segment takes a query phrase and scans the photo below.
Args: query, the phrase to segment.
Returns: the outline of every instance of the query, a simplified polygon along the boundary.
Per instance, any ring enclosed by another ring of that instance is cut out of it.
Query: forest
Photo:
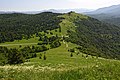
[[[60,23],[62,18],[56,16],[60,15],[60,14],[49,12],[44,12],[42,13],[33,15],[31,14],[27,15],[29,14],[16,13],[10,14],[0,14],[0,43],[9,42],[13,42],[11,41],[18,40],[27,39],[31,38],[31,36],[39,32],[48,30],[52,30],[60,27],[59,24]]]

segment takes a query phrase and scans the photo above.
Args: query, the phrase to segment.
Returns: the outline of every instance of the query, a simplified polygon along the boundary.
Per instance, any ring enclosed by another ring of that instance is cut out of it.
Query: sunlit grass
[[[30,62],[26,62],[22,64],[18,65],[10,65],[0,66],[0,80],[2,79],[3,80],[119,80],[120,78],[120,61],[114,60],[105,59],[101,58],[91,57],[90,55],[87,57],[83,57],[82,55],[86,56],[84,55],[86,54],[81,53],[78,55],[75,54],[77,53],[73,53],[73,57],[70,57],[70,52],[68,52],[68,49],[76,47],[77,45],[70,43],[62,43],[62,44],[60,47],[53,49],[48,50],[50,51],[46,51],[46,55],[47,59],[46,60],[40,59],[39,58],[40,53],[39,53],[37,53],[38,58],[32,58],[31,57]],[[66,47],[66,44],[68,44],[68,47]],[[43,52],[40,54],[44,54],[44,52]]]

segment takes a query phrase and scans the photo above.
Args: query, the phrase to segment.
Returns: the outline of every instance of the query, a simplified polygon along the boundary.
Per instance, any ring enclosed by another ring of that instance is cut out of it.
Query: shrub
[[[46,60],[46,55],[44,53],[43,59]]]
[[[16,64],[23,63],[25,60],[25,58],[24,58],[22,53],[16,49],[11,49],[9,53],[8,54],[8,63],[11,64]]]
[[[73,53],[72,54],[71,52],[70,57],[73,57]]]

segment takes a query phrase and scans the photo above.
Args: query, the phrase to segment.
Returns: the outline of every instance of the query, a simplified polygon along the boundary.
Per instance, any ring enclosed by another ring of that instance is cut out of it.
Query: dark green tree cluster
[[[43,31],[56,29],[60,27],[59,24],[61,22],[61,18],[57,16],[59,15],[60,15],[60,14],[49,12],[44,12],[42,13],[33,15],[31,14],[22,14],[18,13],[10,14],[0,14],[0,43],[2,43],[8,41],[20,40],[24,38],[28,39],[31,38],[32,35],[39,32]]]
[[[31,46],[33,47],[28,46],[21,49],[17,49],[15,48],[13,49],[9,49],[5,47],[0,47],[0,65],[9,64],[17,64],[25,62],[26,59],[28,59],[32,58],[37,57],[36,53],[38,52],[42,52],[48,50],[48,48],[44,46]]]
[[[48,38],[47,36],[40,36],[40,37],[39,41],[43,41],[41,42],[39,42],[38,45],[42,45],[47,44],[45,45],[50,44],[51,49],[52,48],[55,48],[61,46],[60,40],[61,38],[56,35],[57,36],[52,36]]]
[[[25,57],[24,57],[22,52],[21,52],[16,49],[10,49],[7,57],[8,59],[8,64],[19,64],[24,62],[25,61]]]
[[[59,40],[55,40],[57,41],[52,42],[50,45],[51,48],[55,48],[61,46],[61,44]]]
[[[0,47],[0,65],[4,65],[4,64],[8,63],[7,58],[9,50],[5,47]]]
[[[57,36],[53,36],[49,38],[49,43],[51,48],[55,48],[61,46],[60,40],[61,38],[56,35]]]
[[[5,47],[0,47],[0,65],[11,64],[16,64],[23,63],[25,61],[25,57],[24,57],[22,52],[16,49],[9,49]]]
[[[48,50],[48,48],[47,47],[42,45],[43,46],[31,46],[33,47],[28,46],[21,49],[20,52],[21,50],[23,54],[26,59],[27,59],[31,58],[36,57],[36,53],[38,52],[42,52]]]

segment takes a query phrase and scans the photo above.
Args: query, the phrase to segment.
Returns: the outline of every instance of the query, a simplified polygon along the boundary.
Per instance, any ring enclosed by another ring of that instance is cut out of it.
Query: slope
[[[89,57],[85,57],[86,55],[82,56],[84,55],[81,53],[78,55],[75,53],[73,53],[73,57],[70,57],[70,52],[68,52],[65,44],[63,43],[61,44],[63,45],[55,49],[52,49],[46,52],[47,59],[46,60],[40,59],[39,60],[39,55],[44,52],[38,53],[38,57],[30,59],[30,62],[26,62],[22,64],[16,65],[10,65],[0,66],[0,79],[3,80],[22,80],[59,80],[80,80],[78,79],[85,80],[103,80],[107,79],[108,80],[119,80],[120,78],[120,61],[116,60],[112,60],[100,58],[93,57],[89,55],[87,56]],[[71,48],[76,47],[76,45],[69,43],[68,42],[69,47],[67,48]]]
[[[120,23],[120,5],[115,5],[111,6],[98,9],[94,11],[86,13],[88,15],[95,18],[105,22],[111,23],[115,25],[120,26],[119,21]]]
[[[65,40],[69,42],[75,43],[81,46],[79,48],[81,52],[88,54],[95,55],[100,57],[109,58],[120,59],[120,53],[119,55],[120,49],[120,28],[116,26],[108,24],[103,23],[99,21],[96,19],[80,14],[74,13],[75,12],[70,12],[70,13],[62,15],[63,18],[65,18],[60,25],[61,25],[61,27],[65,29],[62,29],[67,31],[66,35],[70,37],[65,37]],[[64,31],[63,33],[65,33]]]
[[[118,5],[114,5],[107,7],[100,8],[94,11],[88,12],[86,13],[89,14],[108,14],[112,16],[120,16],[120,4]]]
[[[27,39],[33,37],[32,35],[36,35],[40,32],[42,31],[47,32],[45,31],[50,30],[59,29],[60,30],[60,34],[62,34],[58,36],[64,39],[65,41],[74,43],[79,45],[78,49],[83,53],[97,56],[107,58],[120,59],[120,28],[116,26],[100,22],[99,20],[95,19],[85,15],[74,13],[76,12],[71,12],[64,14],[59,14],[48,12],[43,12],[45,13],[36,14],[36,15],[18,14],[4,14],[0,16],[1,22],[0,20],[1,26],[0,24],[1,29],[0,34],[0,40],[1,42],[12,41],[22,39]]]
[[[27,15],[29,14],[12,13],[14,14],[0,14],[0,43],[7,42],[5,41],[10,42],[16,40],[20,40],[24,38],[27,39],[31,38],[33,36],[31,35],[37,34],[37,33],[42,31],[51,30],[59,28],[59,24],[61,19],[57,17],[59,14],[60,16],[60,14],[49,12],[44,12],[42,13],[33,15],[31,14]]]

